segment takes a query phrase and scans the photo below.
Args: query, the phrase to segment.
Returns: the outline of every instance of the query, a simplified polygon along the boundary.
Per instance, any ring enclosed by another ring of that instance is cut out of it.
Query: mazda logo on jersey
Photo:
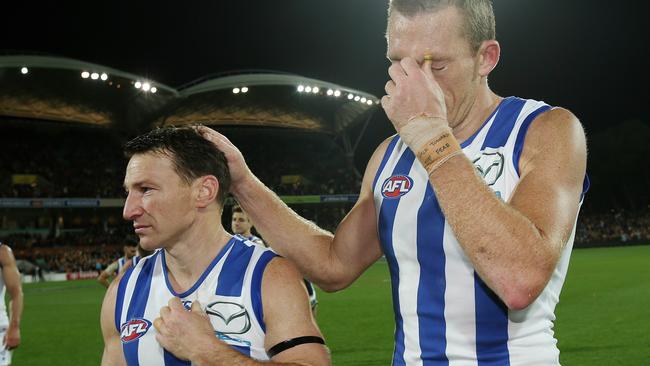
[[[122,343],[127,343],[136,340],[145,335],[149,328],[151,327],[152,323],[145,319],[141,318],[137,318],[131,320],[126,323],[122,324],[121,328],[121,332],[120,336]]]
[[[211,321],[216,332],[223,334],[245,334],[251,327],[251,322],[250,317],[246,309],[242,305],[232,302],[218,301],[209,304],[206,308],[206,313],[211,316]]]
[[[484,152],[478,157],[472,161],[477,171],[489,187],[496,183],[503,173],[504,167],[504,157],[499,151]]]
[[[383,184],[382,183],[381,193],[383,197],[391,199],[400,197],[406,194],[410,191],[413,186],[413,180],[409,176],[405,175],[393,175],[385,180]]]

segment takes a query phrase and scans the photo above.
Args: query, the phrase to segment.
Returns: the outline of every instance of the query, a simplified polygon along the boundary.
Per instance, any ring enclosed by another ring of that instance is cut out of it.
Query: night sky
[[[101,64],[148,77],[158,82],[177,87],[208,74],[241,69],[280,70],[332,82],[381,96],[387,79],[385,51],[386,0],[336,0],[220,1],[186,2],[64,2],[22,3],[3,10],[0,47],[7,53],[31,52],[68,57]],[[570,109],[581,119],[588,133],[598,132],[608,125],[636,119],[649,123],[648,100],[648,58],[642,54],[650,52],[648,6],[645,1],[564,0],[494,0],[498,38],[502,47],[502,59],[490,78],[490,85],[501,96],[514,95],[541,100]],[[391,127],[380,111],[368,133],[370,140],[389,136]]]

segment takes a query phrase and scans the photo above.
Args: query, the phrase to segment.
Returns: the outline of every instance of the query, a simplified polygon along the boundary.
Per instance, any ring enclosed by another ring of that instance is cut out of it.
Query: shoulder
[[[582,125],[577,117],[569,110],[559,107],[554,107],[540,114],[531,125],[529,135],[541,137],[548,136],[552,136],[564,139],[580,137],[584,137],[584,131]]]
[[[522,176],[529,172],[542,166],[546,166],[557,172],[556,165],[563,165],[566,169],[583,171],[587,158],[587,144],[584,130],[578,118],[567,109],[556,107],[541,113],[532,123],[526,133],[519,166]]]
[[[548,110],[537,116],[530,126],[525,137],[520,168],[522,172],[534,161],[540,160],[540,158],[561,159],[573,157],[580,159],[586,159],[586,139],[584,130],[580,121],[571,111],[559,107],[555,107]]]
[[[264,280],[275,283],[276,282],[280,282],[288,280],[297,279],[302,280],[302,277],[294,265],[287,259],[283,257],[275,255],[269,262],[266,267],[264,274]]]
[[[7,245],[3,243],[4,244],[0,244],[0,265],[5,265],[10,263],[15,262],[15,260],[12,249]]]

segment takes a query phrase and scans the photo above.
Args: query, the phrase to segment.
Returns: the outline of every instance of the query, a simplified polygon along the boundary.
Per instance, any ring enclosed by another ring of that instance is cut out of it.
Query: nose
[[[142,215],[143,211],[141,206],[140,201],[133,193],[134,192],[129,192],[126,199],[124,206],[123,213],[123,219],[131,221],[138,217]]]

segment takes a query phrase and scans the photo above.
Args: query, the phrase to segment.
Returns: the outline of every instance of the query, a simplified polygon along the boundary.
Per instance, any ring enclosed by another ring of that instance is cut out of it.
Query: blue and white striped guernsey
[[[119,284],[116,301],[115,316],[115,325],[121,337],[124,355],[128,365],[152,365],[161,366],[190,365],[189,362],[179,360],[172,354],[162,348],[155,338],[156,331],[152,323],[159,315],[159,311],[174,296],[180,298],[185,307],[189,309],[193,301],[198,299],[208,314],[214,328],[216,336],[240,352],[252,358],[260,360],[269,360],[264,347],[265,331],[261,293],[261,283],[264,270],[269,261],[277,255],[265,248],[239,237],[233,237],[213,260],[194,286],[180,295],[173,290],[169,283],[164,250],[156,251],[153,255],[143,258],[133,267],[127,270]]]
[[[571,235],[549,282],[542,293],[533,304],[521,311],[510,311],[478,276],[445,220],[425,170],[399,136],[395,136],[388,146],[373,184],[380,240],[389,265],[396,326],[393,365],[478,365],[482,366],[527,365],[559,365],[559,353],[553,333],[554,312],[568,267],[575,231]],[[536,116],[551,107],[541,102],[510,97],[504,99],[495,111],[475,134],[461,145],[465,154],[475,165],[479,173],[499,197],[505,201],[509,200],[519,180],[518,164],[527,129]],[[589,187],[585,179],[584,191]]]
[[[124,257],[121,257],[117,260],[118,264],[118,266],[117,273],[121,273],[125,265],[128,260],[125,255]]]

